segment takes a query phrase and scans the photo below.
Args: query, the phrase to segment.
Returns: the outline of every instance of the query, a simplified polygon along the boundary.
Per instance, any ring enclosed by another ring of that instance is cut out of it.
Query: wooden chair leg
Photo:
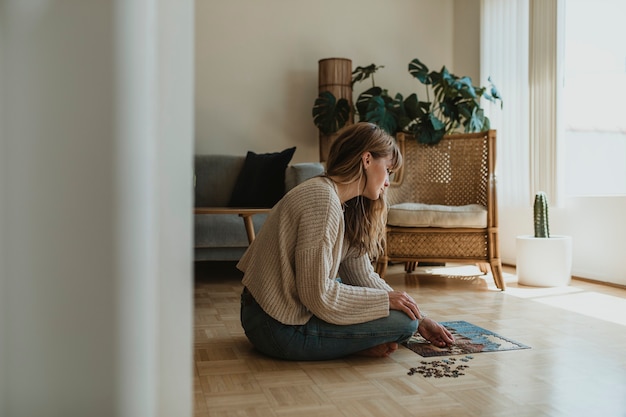
[[[414,272],[417,264],[417,262],[413,261],[409,261],[405,263],[405,272],[410,273]]]
[[[503,277],[503,273],[502,269],[501,260],[499,259],[492,259],[490,263],[492,275],[493,275],[494,281],[498,289],[505,292],[506,286]]]
[[[477,265],[480,270],[484,275],[488,273],[489,271],[489,265],[488,263],[480,262],[481,263],[477,263]]]
[[[388,261],[387,257],[383,256],[383,257],[379,258],[376,263],[375,272],[382,278],[384,278],[386,272]]]

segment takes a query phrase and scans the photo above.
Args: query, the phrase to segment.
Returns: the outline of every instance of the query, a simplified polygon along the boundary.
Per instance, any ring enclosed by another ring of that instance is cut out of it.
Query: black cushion
[[[285,192],[285,171],[295,153],[296,147],[292,147],[284,150],[281,152],[258,154],[248,151],[244,165],[239,174],[231,195],[229,207],[272,207],[281,199]]]

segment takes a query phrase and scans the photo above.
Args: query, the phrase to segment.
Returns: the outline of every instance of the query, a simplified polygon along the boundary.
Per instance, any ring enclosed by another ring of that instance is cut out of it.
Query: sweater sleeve
[[[388,292],[394,289],[385,282],[375,271],[369,258],[366,254],[362,255],[352,256],[349,254],[341,263],[339,271],[339,275],[343,282],[350,285],[364,287],[382,289]]]
[[[388,316],[389,312],[389,299],[387,290],[382,289],[345,285],[338,282],[333,278],[320,278],[322,271],[329,271],[322,266],[330,264],[329,254],[322,249],[311,248],[298,254],[296,265],[298,272],[297,289],[301,301],[315,316],[329,323],[344,325],[360,323]]]

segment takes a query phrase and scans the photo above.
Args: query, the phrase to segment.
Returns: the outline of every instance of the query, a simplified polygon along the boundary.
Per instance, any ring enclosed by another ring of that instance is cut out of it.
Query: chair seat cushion
[[[460,227],[471,228],[487,228],[487,211],[486,207],[475,204],[459,206],[432,205],[417,203],[402,203],[391,206],[388,213],[387,224],[391,226],[408,227],[431,227],[454,228]]]

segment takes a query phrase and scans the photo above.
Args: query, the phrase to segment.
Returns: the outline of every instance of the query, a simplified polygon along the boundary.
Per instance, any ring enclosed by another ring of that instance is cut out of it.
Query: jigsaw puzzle
[[[450,347],[444,348],[440,348],[431,344],[417,333],[408,340],[403,345],[421,356],[426,357],[458,355],[465,355],[474,353],[526,349],[530,347],[464,321],[452,321],[450,322],[441,322],[454,336],[456,343]]]

